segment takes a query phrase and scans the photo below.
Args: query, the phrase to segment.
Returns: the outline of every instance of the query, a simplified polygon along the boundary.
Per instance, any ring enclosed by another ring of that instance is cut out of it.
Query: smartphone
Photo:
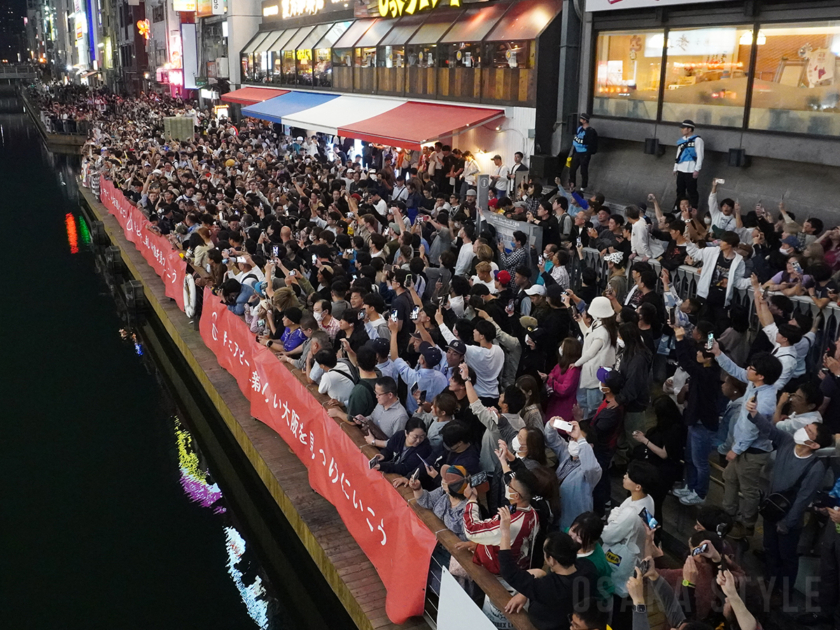
[[[410,478],[410,481],[414,481],[417,480],[418,477],[420,472],[420,468],[417,468],[412,474]]]
[[[538,265],[540,265],[544,264],[545,260],[543,255],[541,253],[538,257]]]
[[[649,571],[650,567],[650,559],[645,559],[636,561],[636,567],[640,570],[641,575],[645,575]]]
[[[354,249],[350,248],[352,249],[349,249],[345,250],[345,254],[348,255],[352,256],[354,253]]]
[[[236,259],[235,259],[237,263],[245,263],[246,261],[245,257],[243,257],[239,256],[241,257],[236,257]]]
[[[296,276],[296,270],[290,270],[289,273],[290,276]]]
[[[582,241],[581,237],[577,237],[576,244],[576,245],[578,248],[582,247]]]
[[[420,394],[419,398],[420,400],[420,404],[424,404],[426,401],[426,391],[421,391]]]
[[[757,394],[755,394],[751,397],[750,401],[751,403],[756,404],[757,402]]]
[[[642,508],[641,512],[639,514],[640,518],[644,521],[651,530],[655,529],[658,525],[658,521],[652,516],[648,512],[646,508]]]
[[[725,184],[725,179],[719,179],[719,178],[714,181],[718,184]]]
[[[709,333],[707,339],[706,345],[706,349],[707,351],[711,351],[715,341],[714,335],[713,333]]]
[[[511,299],[508,303],[505,310],[509,313],[513,313],[514,312],[515,304],[515,300]]]
[[[410,319],[413,321],[417,321],[420,312],[420,308],[419,306],[415,306],[412,311],[410,315]]]
[[[441,308],[441,309],[445,307],[447,302],[447,296],[443,296],[438,298],[439,300],[439,308]]]
[[[426,467],[430,468],[433,466],[427,462],[423,457],[418,454],[418,457],[424,465]]]
[[[379,460],[377,456],[373,456],[369,461],[369,469],[373,469],[377,464]]]
[[[317,255],[312,254],[312,264],[313,266],[317,265],[318,259]]]
[[[362,311],[359,311],[358,316],[357,316],[359,320],[363,320],[365,318],[365,314],[364,310],[360,310]]]
[[[697,556],[708,551],[708,545],[709,544],[705,543],[700,546],[696,548],[692,551],[692,556]]]
[[[574,426],[569,422],[566,421],[561,418],[558,418],[552,421],[552,426],[557,429],[568,432],[571,432]]]
[[[676,325],[676,307],[671,307],[669,310],[669,316],[670,324],[672,327]]]
[[[352,212],[348,212],[347,214],[346,212],[346,218],[349,219],[353,219],[354,216]]]
[[[406,277],[405,282],[405,286],[406,288],[412,286],[413,282],[412,274],[407,274]]]
[[[469,486],[473,488],[477,487],[482,484],[486,482],[488,477],[487,472],[481,471],[469,477]]]
[[[390,317],[391,321],[396,322],[398,321],[398,311],[395,309],[391,311]]]
[[[802,274],[802,268],[799,262],[794,260],[791,264],[793,268],[795,273],[800,274]]]

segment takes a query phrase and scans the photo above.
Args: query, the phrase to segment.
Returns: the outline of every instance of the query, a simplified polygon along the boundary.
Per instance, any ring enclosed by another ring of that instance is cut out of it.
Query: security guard
[[[697,209],[699,201],[697,182],[704,158],[704,142],[702,138],[695,134],[695,123],[690,120],[684,120],[681,124],[681,130],[682,136],[677,143],[677,150],[674,168],[676,178],[677,198],[677,207],[681,198],[687,198],[692,208]]]
[[[576,176],[578,168],[580,168],[582,178],[581,187],[577,190],[583,193],[588,186],[588,170],[591,157],[597,152],[598,136],[596,130],[589,125],[590,116],[586,113],[581,113],[579,119],[580,125],[573,140],[569,178],[569,182],[572,186],[576,184]]]

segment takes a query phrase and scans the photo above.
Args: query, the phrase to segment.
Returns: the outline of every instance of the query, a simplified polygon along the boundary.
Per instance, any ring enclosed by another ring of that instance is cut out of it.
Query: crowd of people
[[[762,520],[766,589],[789,598],[798,574],[798,545],[806,518],[826,535],[819,608],[801,619],[805,624],[825,621],[837,610],[840,483],[835,486],[834,437],[840,430],[840,349],[825,340],[824,310],[838,303],[840,228],[827,228],[815,216],[798,220],[782,203],[776,214],[760,206],[746,213],[712,187],[706,212],[681,199],[665,210],[655,196],[616,213],[599,193],[583,194],[558,182],[515,184],[521,154],[509,169],[497,155],[488,210],[542,227],[542,251],[536,251],[523,230],[504,243],[476,207],[474,158],[441,142],[418,153],[368,145],[358,152],[352,140],[300,133],[249,118],[235,125],[167,97],[143,96],[97,113],[95,130],[84,150],[83,181],[110,178],[188,260],[200,286],[211,286],[265,346],[329,398],[328,415],[359,427],[379,453],[370,464],[412,490],[417,503],[433,511],[512,595],[504,611],[485,601],[484,610],[498,627],[508,627],[504,612],[526,610],[537,629],[647,629],[647,605],[656,600],[672,628],[756,628],[760,625],[744,605],[745,573],[734,552]],[[689,506],[697,522],[681,569],[665,569],[659,542],[667,503]],[[164,135],[162,117],[177,114],[195,117],[195,137],[178,141]],[[456,560],[440,547],[434,554],[479,602],[483,598]],[[694,297],[672,285],[671,277],[684,265],[699,267]],[[724,465],[722,504],[709,502],[712,459]],[[584,260],[595,249],[609,270],[605,276]],[[759,325],[751,326],[751,311],[737,296],[750,289]],[[794,305],[810,298],[815,316]]]

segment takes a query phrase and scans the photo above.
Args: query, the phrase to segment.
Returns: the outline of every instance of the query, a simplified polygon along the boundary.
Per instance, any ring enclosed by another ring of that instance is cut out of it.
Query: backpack
[[[589,129],[591,132],[589,145],[587,145],[587,152],[591,155],[595,155],[598,151],[598,135],[596,131],[591,127]]]
[[[360,383],[360,376],[357,367],[348,359],[342,358],[337,361],[336,369],[340,365],[344,365],[348,370],[337,370],[333,368],[335,371],[351,381],[354,385]]]

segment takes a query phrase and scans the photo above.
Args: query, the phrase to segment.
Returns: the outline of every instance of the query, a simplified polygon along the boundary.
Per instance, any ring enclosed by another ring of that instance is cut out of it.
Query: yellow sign
[[[197,9],[197,0],[173,0],[173,7],[174,11],[179,12],[195,12]]]
[[[281,0],[281,14],[283,19],[297,17],[307,15],[315,15],[325,9],[326,4],[347,6],[347,0]],[[264,14],[266,9],[270,9],[272,7],[265,7]]]
[[[307,60],[312,61],[312,49],[296,49],[296,56],[297,60],[301,60],[302,61]]]
[[[378,0],[378,7],[380,16],[397,18],[403,15],[412,15],[420,11],[428,9],[435,9],[441,0]],[[450,0],[447,6],[456,7],[461,7],[460,0]]]

